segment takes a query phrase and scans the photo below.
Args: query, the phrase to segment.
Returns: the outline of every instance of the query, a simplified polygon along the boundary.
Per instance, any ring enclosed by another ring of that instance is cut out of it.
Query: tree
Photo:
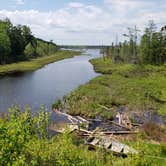
[[[165,50],[166,44],[166,36],[164,31],[165,27],[161,28],[161,31],[157,32],[156,31],[156,26],[152,20],[151,22],[150,20],[149,25],[145,30],[145,32],[143,36],[142,37],[140,47],[140,59],[142,63],[159,64],[161,64],[165,62],[166,60],[166,48]]]
[[[132,63],[136,63],[138,60],[138,54],[137,45],[138,33],[140,30],[136,28],[138,27],[134,26],[134,28],[128,28],[128,34],[124,34],[122,35],[128,38],[129,38],[129,47],[130,51],[128,56],[130,57]]]
[[[10,46],[10,40],[7,34],[7,29],[9,25],[8,26],[8,22],[4,21],[0,21],[0,64],[3,64],[7,62],[9,56],[11,51]]]
[[[17,57],[23,53],[25,43],[24,45],[24,36],[23,38],[22,33],[21,26],[15,26],[11,27],[8,31],[8,34],[11,42],[11,46],[12,52],[11,51],[12,56]]]

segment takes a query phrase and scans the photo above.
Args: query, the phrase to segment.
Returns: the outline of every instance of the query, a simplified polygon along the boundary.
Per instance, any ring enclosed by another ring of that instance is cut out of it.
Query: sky
[[[127,33],[127,28],[136,26],[143,32],[144,28],[148,25],[148,20],[154,20],[158,28],[159,28],[166,24],[166,0],[0,0],[0,19],[8,17],[15,25],[19,24],[23,24],[28,25],[31,29],[33,34],[37,37],[47,40],[53,40],[55,43],[63,45],[106,45],[104,44],[110,45],[112,42],[124,40],[124,38],[122,34]]]

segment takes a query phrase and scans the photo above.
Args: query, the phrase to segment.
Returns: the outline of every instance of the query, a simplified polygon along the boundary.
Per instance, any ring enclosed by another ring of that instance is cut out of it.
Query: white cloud
[[[24,5],[25,4],[24,0],[15,0],[16,5]]]
[[[78,8],[84,7],[84,4],[77,2],[71,2],[67,5],[69,5],[69,7]]]
[[[135,2],[128,0],[105,0],[106,7],[92,5],[88,5],[80,3],[72,2],[65,7],[55,11],[45,12],[38,11],[36,10],[14,11],[0,10],[0,18],[9,17],[14,24],[25,24],[30,26],[33,33],[39,37],[49,40],[52,39],[59,44],[109,44],[116,39],[116,33],[119,37],[126,31],[126,27],[130,27],[136,25],[143,29],[145,24],[151,19],[154,19],[155,22],[159,23],[159,26],[165,23],[166,10],[151,10],[157,7],[152,3],[150,4],[146,2],[142,1],[138,3],[138,0],[134,0]],[[128,7],[132,4],[133,6],[130,8]],[[154,8],[149,8],[149,4],[152,7]],[[123,10],[125,9],[129,8],[128,10]]]

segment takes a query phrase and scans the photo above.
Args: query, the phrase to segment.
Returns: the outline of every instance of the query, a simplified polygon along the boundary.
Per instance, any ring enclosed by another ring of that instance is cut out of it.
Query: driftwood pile
[[[138,129],[137,131],[134,126],[138,125],[137,124],[133,125],[129,120],[128,117],[126,121],[124,120],[122,115],[118,114],[119,118],[119,123],[118,123],[114,121],[102,122],[101,120],[97,119],[89,119],[87,120],[79,116],[71,116],[71,115],[54,110],[55,113],[67,117],[70,123],[67,123],[62,125],[58,124],[53,124],[55,125],[51,127],[51,130],[53,130],[59,133],[65,133],[66,131],[73,132],[75,131],[78,135],[85,138],[85,143],[91,147],[96,148],[94,147],[104,148],[108,150],[118,154],[122,154],[126,155],[130,153],[134,154],[138,153],[136,150],[126,145],[116,141],[112,139],[112,136],[118,134],[133,134],[138,133]]]

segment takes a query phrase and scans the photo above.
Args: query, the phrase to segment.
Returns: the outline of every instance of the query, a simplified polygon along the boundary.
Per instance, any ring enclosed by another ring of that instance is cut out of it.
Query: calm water
[[[92,58],[101,56],[99,50],[88,50],[80,56],[64,60],[47,65],[41,69],[37,70],[33,72],[23,73],[25,74],[17,75],[7,76],[0,78],[0,112],[6,112],[7,109],[14,104],[16,104],[22,107],[26,106],[30,106],[34,112],[38,110],[41,105],[44,105],[49,111],[53,102],[57,99],[62,97],[70,92],[74,89],[78,87],[78,86],[87,82],[98,75],[98,74],[94,72],[93,67],[88,61]]]

